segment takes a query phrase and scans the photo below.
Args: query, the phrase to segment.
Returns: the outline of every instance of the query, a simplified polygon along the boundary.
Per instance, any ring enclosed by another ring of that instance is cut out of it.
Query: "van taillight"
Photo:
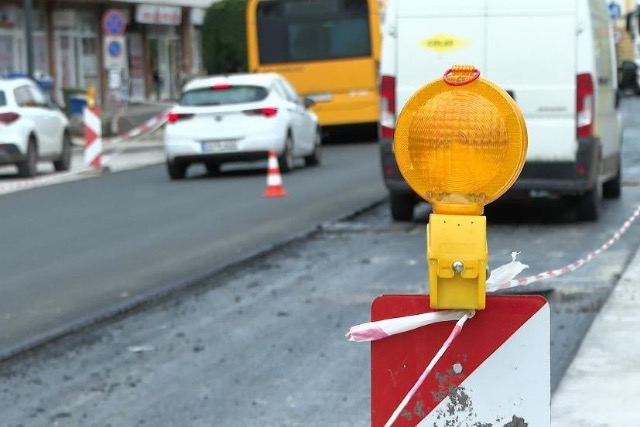
[[[167,120],[168,124],[172,124],[180,120],[181,120],[187,119],[193,117],[193,114],[190,114],[180,113],[171,112],[167,114]]]
[[[594,89],[593,80],[591,74],[586,73],[577,75],[577,102],[576,115],[577,137],[591,137],[593,132],[594,110]]]
[[[0,113],[0,123],[7,124],[7,125],[19,119],[19,114],[12,112],[9,112],[5,113]]]
[[[383,75],[381,79],[380,92],[381,97],[380,122],[380,137],[386,139],[390,139],[394,136],[396,117],[396,89],[395,87],[396,81],[395,77]]]

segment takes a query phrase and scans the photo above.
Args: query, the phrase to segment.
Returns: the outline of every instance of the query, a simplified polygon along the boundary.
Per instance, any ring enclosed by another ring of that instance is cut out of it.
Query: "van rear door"
[[[450,0],[410,1],[397,1],[397,85],[396,100],[398,113],[412,94],[421,86],[439,77],[454,64],[470,64],[479,69],[483,76],[495,82],[513,95],[524,115],[529,135],[528,160],[553,161],[570,161],[575,159],[577,148],[575,118],[576,101],[577,13],[575,0],[537,0],[533,2],[506,0]]]
[[[528,2],[508,0],[489,0],[487,4],[487,50],[485,68],[481,70],[485,76],[512,93],[525,118],[529,137],[528,160],[539,161],[574,161],[577,152],[576,129],[577,11],[576,0],[539,0]]]
[[[428,82],[442,76],[446,70],[457,64],[472,64],[482,71],[485,63],[486,0],[429,0],[409,1],[398,1],[397,20],[397,62],[396,66],[397,74],[396,100],[398,113],[412,94],[419,88]]]

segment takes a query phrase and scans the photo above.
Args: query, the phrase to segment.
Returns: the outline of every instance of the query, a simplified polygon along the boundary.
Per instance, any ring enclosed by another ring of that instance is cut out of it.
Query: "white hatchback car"
[[[70,169],[72,154],[72,145],[69,127],[69,121],[60,109],[40,88],[33,80],[26,78],[0,78],[0,165],[12,164],[17,166],[19,175],[23,177],[34,177],[37,173],[37,162],[42,161],[52,161],[56,171],[65,171]]]
[[[276,73],[258,73],[254,74],[238,74],[198,78],[185,85],[177,105],[168,113],[164,139],[168,173],[171,179],[181,179],[185,177],[188,166],[195,163],[204,164],[210,174],[217,173],[224,162],[267,160],[269,151],[277,153],[280,169],[284,174],[293,169],[295,159],[302,157],[307,165],[318,165],[321,161],[321,133],[317,117],[309,108],[313,103],[310,99],[301,100],[295,90],[286,79]]]

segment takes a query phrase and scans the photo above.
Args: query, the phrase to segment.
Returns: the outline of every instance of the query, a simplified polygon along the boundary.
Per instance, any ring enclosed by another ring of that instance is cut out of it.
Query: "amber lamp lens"
[[[395,156],[401,172],[406,180],[416,193],[432,204],[435,213],[452,214],[481,214],[485,205],[495,200],[508,190],[520,173],[525,161],[527,146],[527,136],[525,123],[518,107],[510,96],[498,86],[483,78],[478,78],[467,84],[453,86],[441,79],[429,83],[413,95],[403,109],[398,119],[394,143]]]

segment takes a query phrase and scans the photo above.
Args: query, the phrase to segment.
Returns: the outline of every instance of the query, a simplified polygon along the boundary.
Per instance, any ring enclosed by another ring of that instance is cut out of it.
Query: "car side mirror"
[[[304,97],[303,103],[305,108],[308,109],[315,104],[315,102],[312,98],[306,97]]]

